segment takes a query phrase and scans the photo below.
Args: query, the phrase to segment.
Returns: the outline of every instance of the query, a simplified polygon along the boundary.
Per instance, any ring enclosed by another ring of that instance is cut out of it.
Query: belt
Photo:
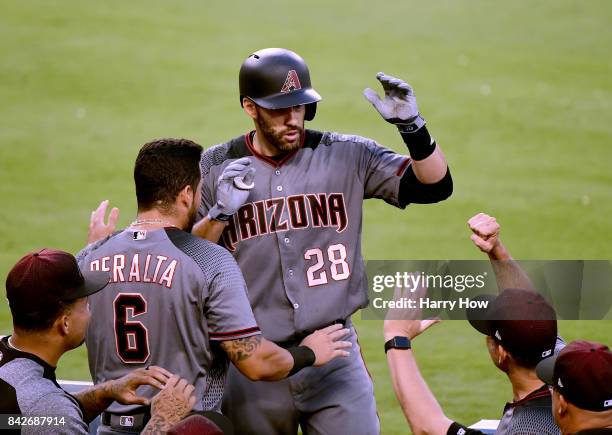
[[[297,346],[301,343],[303,339],[315,331],[303,331],[299,333],[294,334],[293,338],[283,341],[275,341],[274,343],[279,346],[286,349],[292,347]],[[343,319],[337,319],[332,322],[317,329],[317,330],[326,328],[326,327],[337,324],[344,326],[350,325],[350,321]]]
[[[111,427],[111,429],[120,431],[137,433],[141,432],[148,422],[150,418],[150,413],[148,409],[140,408],[122,414],[118,413],[103,412],[101,416],[101,422],[103,425]]]

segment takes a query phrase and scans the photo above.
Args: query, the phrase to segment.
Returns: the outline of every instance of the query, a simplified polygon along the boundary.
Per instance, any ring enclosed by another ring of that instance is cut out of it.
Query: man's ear
[[[178,198],[177,196],[177,201],[186,208],[190,208],[195,200],[195,193],[190,185],[186,185],[179,193]]]
[[[253,119],[257,119],[257,108],[255,103],[250,99],[246,97],[244,97],[242,101],[243,105],[243,108],[246,114]]]
[[[557,412],[559,416],[565,416],[566,413],[567,415],[568,407],[568,403],[565,399],[562,394],[560,394],[557,390],[553,390],[552,394],[556,394],[558,395],[558,399],[557,401],[558,405],[557,410],[554,411]]]
[[[63,336],[65,336],[69,334],[71,329],[71,321],[67,311],[65,311],[62,315],[57,318],[55,322],[55,326],[60,334]]]

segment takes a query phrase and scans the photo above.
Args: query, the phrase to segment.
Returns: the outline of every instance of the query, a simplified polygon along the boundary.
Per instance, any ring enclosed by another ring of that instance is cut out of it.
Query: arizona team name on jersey
[[[343,193],[319,193],[315,194],[303,194],[284,197],[278,197],[244,204],[229,221],[229,225],[224,229],[223,238],[225,245],[230,251],[234,251],[237,244],[241,241],[268,234],[295,229],[334,227],[338,233],[344,232],[348,224],[348,218]]]
[[[101,257],[90,262],[90,271],[103,271],[112,272],[110,282],[135,282],[154,283],[171,288],[178,263],[177,259],[170,259],[166,256],[153,254],[149,254],[145,255],[135,254],[130,258],[126,258],[126,254],[114,254],[116,255]]]

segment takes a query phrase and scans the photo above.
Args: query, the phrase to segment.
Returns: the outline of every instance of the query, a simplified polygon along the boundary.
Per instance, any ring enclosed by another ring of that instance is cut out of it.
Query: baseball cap
[[[476,308],[466,309],[466,315],[468,320],[475,329],[484,334],[492,337],[514,356],[534,364],[553,354],[557,338],[557,327],[556,314],[552,306],[537,292],[521,289],[506,289],[497,295],[488,294],[480,295],[471,300],[489,301],[485,309]]]
[[[223,433],[218,426],[208,419],[200,415],[192,415],[172,426],[167,433],[170,435],[189,435],[193,434],[208,435],[223,435]]]
[[[35,252],[29,253],[20,259],[10,271],[6,280],[6,292],[11,308],[20,312],[34,312],[41,308],[60,302],[66,302],[90,295],[104,288],[109,280],[109,274],[105,272],[87,272],[85,277],[81,272],[74,256],[69,253],[58,250],[45,248]]]
[[[568,401],[581,409],[593,411],[604,411],[612,409],[612,353],[607,345],[583,340],[578,340],[570,343],[557,354],[543,360],[536,366],[536,373],[540,379],[546,383],[555,387],[564,397]]]

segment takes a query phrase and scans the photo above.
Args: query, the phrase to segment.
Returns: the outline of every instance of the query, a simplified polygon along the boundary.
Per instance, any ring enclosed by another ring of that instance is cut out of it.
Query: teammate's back
[[[227,358],[219,348],[213,349],[209,340],[217,338],[232,339],[257,334],[259,330],[249,309],[241,310],[241,306],[248,308],[245,285],[235,261],[225,249],[175,228],[165,228],[154,231],[144,231],[129,228],[83,250],[79,257],[80,267],[91,270],[104,270],[110,272],[111,281],[106,290],[90,298],[92,317],[86,339],[91,373],[95,383],[118,378],[134,368],[153,364],[161,366],[181,376],[196,386],[196,397],[204,398],[194,406],[198,410],[218,409],[227,365]],[[114,403],[109,411],[124,412],[129,408]],[[153,397],[154,390],[143,392],[144,396]]]

